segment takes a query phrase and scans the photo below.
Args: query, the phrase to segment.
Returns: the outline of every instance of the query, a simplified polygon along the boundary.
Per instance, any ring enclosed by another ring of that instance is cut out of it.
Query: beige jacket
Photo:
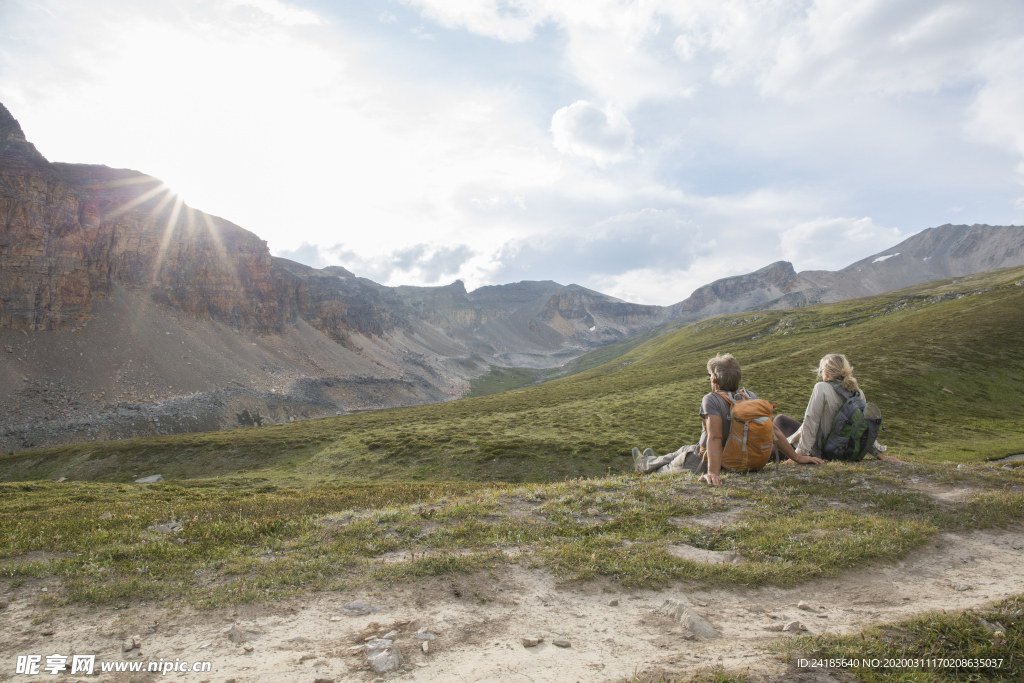
[[[833,388],[830,384],[823,382],[817,382],[814,387],[806,409],[802,425],[788,440],[800,455],[816,457],[821,457],[821,450],[817,442],[818,430],[823,426],[827,431],[833,425],[836,415],[842,407],[845,401]],[[862,389],[861,396],[867,401]]]

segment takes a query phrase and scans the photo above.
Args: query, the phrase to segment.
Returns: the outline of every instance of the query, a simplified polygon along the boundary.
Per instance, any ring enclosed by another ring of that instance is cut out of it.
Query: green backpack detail
[[[819,430],[818,443],[822,453],[821,457],[827,460],[861,461],[874,443],[881,426],[881,414],[877,407],[866,402],[859,391],[851,393],[844,388],[840,382],[829,382],[834,390],[846,401],[836,415],[831,431],[826,434],[823,429]]]

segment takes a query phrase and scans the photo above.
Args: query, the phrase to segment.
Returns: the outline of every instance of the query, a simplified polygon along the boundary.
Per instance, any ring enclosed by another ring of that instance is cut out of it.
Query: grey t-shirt
[[[700,410],[700,415],[702,419],[702,430],[699,443],[701,450],[706,450],[708,436],[703,426],[703,419],[711,415],[716,415],[721,419],[723,432],[722,437],[722,444],[726,444],[731,428],[729,418],[731,406],[719,393],[711,392],[703,397]],[[757,399],[756,393],[741,388],[749,399]],[[732,398],[736,392],[726,392]]]

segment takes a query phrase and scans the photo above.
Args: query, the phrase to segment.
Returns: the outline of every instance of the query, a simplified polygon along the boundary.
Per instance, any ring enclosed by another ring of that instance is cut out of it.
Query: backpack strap
[[[861,393],[858,391],[852,393],[846,390],[840,381],[830,381],[828,384],[846,401]]]

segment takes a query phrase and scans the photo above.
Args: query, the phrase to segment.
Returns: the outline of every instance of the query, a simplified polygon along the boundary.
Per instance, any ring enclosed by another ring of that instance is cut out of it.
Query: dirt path
[[[923,611],[971,609],[1024,590],[1024,574],[1010,570],[1024,560],[1024,529],[941,535],[901,563],[849,572],[839,579],[817,580],[792,588],[725,589],[690,591],[677,587],[661,591],[629,590],[603,582],[560,588],[548,573],[518,565],[469,577],[430,580],[377,593],[324,593],[262,605],[202,612],[141,604],[124,610],[71,608],[42,613],[35,600],[43,588],[60,590],[54,581],[29,581],[9,594],[10,606],[0,611],[0,681],[76,680],[76,676],[15,676],[16,655],[95,654],[101,660],[156,661],[211,661],[213,673],[115,674],[81,677],[82,681],[144,681],[167,680],[252,683],[330,679],[337,681],[412,680],[427,682],[476,681],[614,681],[652,667],[680,674],[718,665],[789,681],[797,672],[766,652],[764,645],[791,634],[768,630],[772,626],[799,619],[811,634],[852,632],[871,624],[898,620]],[[382,676],[370,670],[360,636],[383,635],[395,630],[394,643],[403,657],[403,668]],[[719,639],[694,638],[680,623],[658,610],[667,598],[683,600],[723,634]],[[380,611],[348,615],[343,606],[358,600]],[[141,647],[122,653],[123,639],[140,636]],[[519,639],[533,635],[545,638],[537,647],[524,648]],[[795,680],[834,681],[828,674],[806,673]],[[555,647],[553,639],[569,640],[571,647]],[[813,610],[797,609],[800,600],[811,604]],[[236,642],[227,632],[234,626]]]

